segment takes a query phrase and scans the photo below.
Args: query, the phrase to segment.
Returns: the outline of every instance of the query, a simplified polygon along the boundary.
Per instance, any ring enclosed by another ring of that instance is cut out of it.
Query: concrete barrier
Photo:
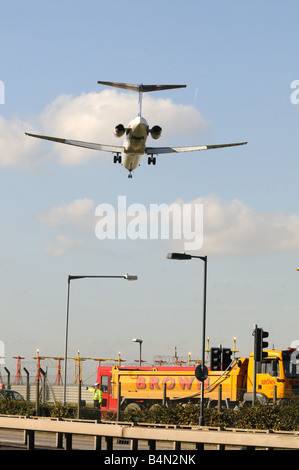
[[[0,416],[0,428],[25,430],[27,438],[27,449],[34,450],[34,435],[35,431],[55,433],[66,437],[66,449],[71,450],[73,434],[95,436],[95,448],[99,450],[101,446],[101,438],[106,438],[108,451],[113,449],[113,438],[131,441],[131,449],[138,450],[138,440],[147,441],[151,450],[155,449],[157,441],[162,442],[172,442],[174,449],[179,450],[182,443],[193,443],[198,450],[203,448],[203,444],[216,444],[220,450],[228,446],[240,446],[246,449],[264,448],[269,449],[299,449],[299,433],[276,432],[221,429],[209,429],[204,427],[200,428],[155,427],[151,425],[133,425],[129,423],[121,424],[113,423],[101,423],[43,418],[10,417]]]

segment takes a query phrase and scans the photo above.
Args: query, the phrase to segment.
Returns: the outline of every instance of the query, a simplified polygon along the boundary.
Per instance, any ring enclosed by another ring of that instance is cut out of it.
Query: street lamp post
[[[69,275],[67,279],[67,294],[66,309],[65,332],[65,338],[64,369],[64,380],[63,401],[63,405],[67,404],[66,403],[66,391],[67,369],[67,360],[68,338],[68,332],[69,310],[70,284],[71,280],[87,278],[120,278],[132,281],[132,280],[136,280],[139,278],[136,276],[127,274],[125,275],[112,276],[108,275],[74,275],[76,276]]]
[[[206,323],[206,308],[207,286],[207,256],[197,256],[184,253],[169,253],[167,256],[168,259],[183,260],[189,260],[195,258],[201,259],[204,263],[204,277],[203,300],[203,310],[202,331],[202,374],[204,374],[205,360],[205,345]],[[201,383],[201,396],[200,411],[199,426],[203,426],[204,424],[204,380]]]
[[[141,339],[136,338],[131,340],[133,341],[131,342],[135,342],[139,343],[139,364],[141,368],[142,359],[141,358],[142,354],[141,352],[142,348],[142,344],[143,340]]]

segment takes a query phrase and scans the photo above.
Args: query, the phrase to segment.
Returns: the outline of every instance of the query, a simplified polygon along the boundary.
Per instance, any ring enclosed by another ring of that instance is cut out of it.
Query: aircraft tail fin
[[[99,84],[125,89],[138,92],[147,92],[179,88],[184,88],[187,86],[185,85],[147,85],[139,84],[141,85],[135,84],[122,83],[114,82],[98,81]]]

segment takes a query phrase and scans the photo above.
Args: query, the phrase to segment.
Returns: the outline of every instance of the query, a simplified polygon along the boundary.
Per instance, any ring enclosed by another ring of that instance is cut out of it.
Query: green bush
[[[281,431],[299,431],[299,403],[295,402],[287,405],[259,404],[255,406],[245,406],[236,411],[232,409],[222,409],[219,411],[215,408],[204,408],[204,425],[211,427],[235,428],[244,429],[255,429]],[[171,405],[168,407],[158,407],[154,409],[148,408],[139,411],[133,410],[121,413],[121,420],[126,421],[133,421],[141,423],[171,424],[181,426],[188,425],[195,426],[199,425],[200,409],[199,405],[188,404],[190,405]]]
[[[15,415],[21,415],[30,416],[35,414],[35,407],[34,403],[23,401],[16,400],[12,400],[7,398],[0,400],[0,414]]]
[[[58,403],[54,404],[43,404],[41,407],[41,411],[44,412],[43,416],[49,416],[53,418],[64,418],[75,419],[77,416],[77,407],[74,405],[70,404],[62,405],[61,403]],[[48,413],[50,414],[45,414]]]
[[[255,429],[281,431],[299,431],[299,401],[294,401],[285,405],[261,404],[245,406],[237,410],[223,408],[219,411],[215,408],[204,408],[204,425],[211,427],[236,428],[243,429]],[[120,421],[124,421],[144,423],[166,424],[180,426],[198,426],[200,415],[200,405],[196,404],[176,405],[171,404],[168,406],[157,405],[153,407],[147,407],[141,410],[131,410],[127,412],[121,412]],[[0,414],[31,416],[36,416],[36,408],[35,403],[31,402],[21,401],[6,399],[0,400]],[[39,408],[39,415],[55,418],[77,419],[77,408],[76,404],[72,404],[62,405],[61,403],[51,404],[41,404]],[[99,410],[89,406],[87,406],[81,409],[80,419],[98,420],[100,415]],[[102,412],[102,419],[111,421],[116,419],[116,414],[111,412]]]
[[[271,429],[277,431],[299,431],[299,404],[295,402],[287,405],[271,405],[273,404],[263,405],[259,404],[254,407],[250,406],[242,408],[239,412],[235,414],[234,427],[246,429],[263,429],[261,430]]]
[[[0,414],[12,415],[31,416],[36,416],[36,404],[33,402],[22,401],[7,399],[0,399]],[[59,418],[61,417],[68,418],[72,419],[77,417],[77,407],[74,405],[70,405],[68,404],[64,406],[59,403],[57,404],[40,404],[39,409],[39,416],[50,417],[55,417]]]

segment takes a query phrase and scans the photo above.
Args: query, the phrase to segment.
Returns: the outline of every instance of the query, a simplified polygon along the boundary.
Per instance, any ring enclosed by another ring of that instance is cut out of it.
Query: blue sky
[[[232,346],[232,337],[237,336],[240,355],[248,355],[252,347],[252,327],[256,323],[270,332],[270,344],[278,348],[288,347],[297,337],[299,241],[298,174],[298,151],[299,107],[291,101],[291,83],[298,78],[298,3],[294,1],[281,2],[193,1],[152,1],[150,6],[133,0],[124,6],[123,2],[36,1],[18,2],[12,0],[1,7],[1,58],[0,79],[5,87],[5,101],[0,106],[0,212],[1,242],[0,263],[2,325],[1,340],[5,343],[6,362],[10,366],[12,356],[23,355],[30,362],[38,347],[44,356],[63,355],[67,274],[114,275],[137,274],[140,279],[132,284],[122,280],[81,280],[71,285],[69,355],[74,356],[79,348],[83,357],[117,357],[119,350],[128,363],[139,357],[137,347],[131,340],[134,336],[143,338],[144,358],[151,362],[156,355],[172,355],[175,345],[180,356],[200,357],[203,267],[201,261],[177,262],[165,259],[168,251],[183,251],[183,244],[172,240],[97,240],[95,209],[102,202],[117,207],[118,196],[126,196],[127,204],[170,204],[175,201],[204,204],[203,246],[197,254],[208,255],[207,333],[211,338],[211,345]],[[186,84],[188,88],[156,93],[144,97],[143,114],[151,125],[158,124],[164,129],[160,145],[188,145],[248,141],[245,147],[159,157],[155,168],[143,161],[130,181],[121,165],[113,165],[111,155],[39,141],[25,136],[24,131],[117,145],[121,143],[113,135],[113,126],[123,121],[125,125],[137,112],[137,94],[101,87],[97,80],[137,83]]]

